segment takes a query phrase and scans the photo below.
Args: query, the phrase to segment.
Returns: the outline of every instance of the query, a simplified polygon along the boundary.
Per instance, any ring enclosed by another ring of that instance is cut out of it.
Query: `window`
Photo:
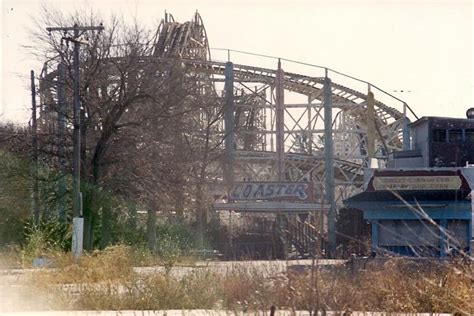
[[[446,142],[446,130],[444,129],[433,129],[432,133],[432,137],[434,142]]]
[[[448,131],[449,138],[449,142],[461,142],[462,140],[462,129],[453,129]]]
[[[465,141],[468,142],[474,142],[474,129],[466,129],[465,132]]]

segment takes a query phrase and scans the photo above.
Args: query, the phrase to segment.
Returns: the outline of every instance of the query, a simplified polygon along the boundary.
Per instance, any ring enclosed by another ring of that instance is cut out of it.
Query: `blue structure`
[[[473,188],[465,174],[469,173],[474,174],[474,168],[465,168],[446,170],[370,170],[371,176],[366,191],[346,200],[346,205],[363,210],[364,218],[371,223],[371,246],[373,252],[380,253],[414,256],[443,257],[457,254],[462,251],[467,253],[471,251],[470,244],[473,235],[472,226],[472,203],[469,197]],[[431,189],[444,186],[445,189]]]
[[[430,257],[438,257],[455,256],[461,253],[473,253],[473,222],[474,204],[473,200],[474,183],[474,161],[466,161],[474,156],[474,119],[429,118],[421,119],[410,125],[414,149],[393,154],[388,164],[389,168],[381,169],[367,169],[365,173],[365,191],[350,198],[345,201],[346,206],[362,210],[364,219],[371,223],[371,248],[374,253]],[[463,160],[465,166],[460,166]]]

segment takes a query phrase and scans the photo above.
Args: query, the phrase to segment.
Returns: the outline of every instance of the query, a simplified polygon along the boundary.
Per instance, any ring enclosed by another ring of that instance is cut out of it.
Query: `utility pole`
[[[31,85],[32,107],[32,148],[33,168],[32,172],[33,180],[33,193],[32,204],[33,222],[36,227],[39,223],[39,217],[38,192],[39,187],[38,184],[38,149],[37,126],[37,117],[36,94],[36,88],[35,83],[34,72],[35,71],[31,70]]]
[[[63,39],[74,43],[74,52],[73,56],[74,64],[74,73],[73,96],[74,103],[73,112],[73,124],[74,128],[73,133],[73,223],[72,246],[72,251],[75,258],[79,259],[82,253],[83,245],[83,239],[84,223],[82,207],[82,196],[80,189],[81,147],[81,121],[80,89],[79,54],[80,44],[87,44],[80,40],[80,36],[87,31],[101,31],[105,28],[102,25],[96,26],[81,27],[76,24],[72,27],[49,27],[45,29],[49,32],[57,31],[64,32],[65,36],[69,31],[73,31],[73,37],[64,36]]]
[[[58,206],[59,219],[61,223],[65,223],[66,219],[65,208],[66,210],[65,203],[66,184],[65,171],[65,150],[64,146],[65,142],[65,115],[66,109],[65,86],[65,67],[64,62],[61,55],[61,60],[58,66],[58,141],[58,157],[59,163],[60,177],[58,181],[58,185],[59,207]]]

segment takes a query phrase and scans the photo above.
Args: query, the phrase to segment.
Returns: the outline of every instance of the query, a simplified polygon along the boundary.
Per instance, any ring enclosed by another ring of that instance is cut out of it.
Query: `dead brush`
[[[252,262],[248,264],[235,263],[220,279],[219,286],[222,297],[223,306],[228,309],[240,311],[257,310],[267,310],[271,305],[282,301],[279,297],[283,294],[282,287],[285,282],[285,271],[282,271],[270,262],[266,263],[260,262],[257,265]]]
[[[352,272],[343,268],[327,269],[319,268],[317,272],[317,282],[311,278],[311,270],[300,273],[286,273],[269,280],[238,273],[228,275],[222,282],[225,307],[231,309],[246,307],[250,310],[261,310],[273,305],[281,309],[323,311],[367,311],[412,313],[421,312],[474,314],[474,288],[472,284],[472,265],[458,262],[442,263],[415,263],[409,260],[394,259],[389,261],[378,269]]]
[[[220,285],[221,291],[223,298],[223,304],[228,308],[235,310],[259,309],[265,299],[268,290],[265,286],[267,282],[261,275],[251,275],[241,270],[233,270],[225,275],[221,280]]]
[[[43,293],[54,293],[58,304],[48,304],[49,308],[78,309],[140,310],[151,309],[221,309],[237,311],[263,311],[275,306],[279,309],[321,311],[360,311],[413,313],[417,312],[474,314],[473,264],[467,261],[416,261],[401,259],[391,259],[380,265],[356,271],[342,267],[315,267],[313,271],[306,269],[299,271],[270,271],[256,266],[239,264],[226,271],[210,268],[197,268],[193,271],[186,270],[174,277],[161,272],[138,274],[132,271],[133,262],[128,247],[118,246],[83,257],[79,264],[66,264],[47,273],[35,273],[32,287]]]
[[[466,268],[461,264],[457,262],[446,263],[432,262],[414,263],[409,260],[394,260],[387,262],[382,271],[366,271],[355,278],[356,284],[365,295],[357,301],[365,303],[361,306],[356,306],[368,310],[375,310],[393,312],[456,312],[473,313],[474,309],[472,303],[474,295],[474,290],[469,283],[469,276],[465,274],[455,274],[454,271]]]
[[[69,254],[58,252],[51,256],[55,264],[55,269],[39,274],[34,274],[35,282],[42,282],[54,284],[69,284],[73,283],[78,284],[91,284],[101,282],[124,282],[131,279],[133,272],[131,249],[127,246],[120,245],[107,248],[101,251],[95,251],[89,254],[85,254],[81,257],[80,261],[76,263]]]
[[[13,245],[5,247],[6,248],[1,251],[0,252],[0,270],[7,269],[18,269],[22,267],[21,260],[20,251],[18,247],[14,245]]]
[[[220,297],[219,276],[208,271],[196,271],[181,279],[173,278],[162,275],[158,276],[154,276],[143,280],[143,292],[155,308],[162,309],[171,309],[175,308],[184,309],[210,309],[219,307],[218,305]]]
[[[470,284],[468,274],[454,273],[454,271],[466,268],[458,267],[458,263],[443,264],[430,262],[416,263],[410,260],[394,259],[387,262],[379,269],[361,271],[354,273],[320,273],[319,299],[326,308],[332,310],[348,310],[415,313],[413,312],[461,312],[467,314],[474,314],[474,308],[472,301],[474,290]]]
[[[121,283],[107,283],[98,284],[81,288],[77,296],[72,298],[72,308],[82,310],[90,309],[95,310],[146,310],[181,309],[207,309],[220,308],[220,298],[219,287],[214,285],[218,284],[218,278],[214,275],[204,272],[197,272],[180,279],[174,278],[167,275],[156,275],[141,277],[136,276],[131,282]]]

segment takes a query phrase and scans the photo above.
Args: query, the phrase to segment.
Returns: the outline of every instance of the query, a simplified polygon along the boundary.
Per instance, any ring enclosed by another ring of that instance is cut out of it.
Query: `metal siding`
[[[424,246],[437,247],[439,240],[439,236],[440,236],[438,227],[426,221],[412,220],[381,220],[379,223],[379,246]]]
[[[371,211],[365,210],[364,213],[364,219],[368,220],[372,220],[381,219],[379,220],[388,219],[418,219],[422,218],[421,216],[412,211],[406,210],[404,211],[402,210],[384,211],[380,209]],[[456,212],[451,211],[447,211],[427,211],[428,216],[433,219],[457,219],[470,220],[472,214],[460,211]]]
[[[467,248],[469,239],[468,235],[469,227],[469,222],[465,220],[448,220],[447,225],[448,235],[453,238],[448,238],[450,245],[455,247],[459,247],[462,249]]]

